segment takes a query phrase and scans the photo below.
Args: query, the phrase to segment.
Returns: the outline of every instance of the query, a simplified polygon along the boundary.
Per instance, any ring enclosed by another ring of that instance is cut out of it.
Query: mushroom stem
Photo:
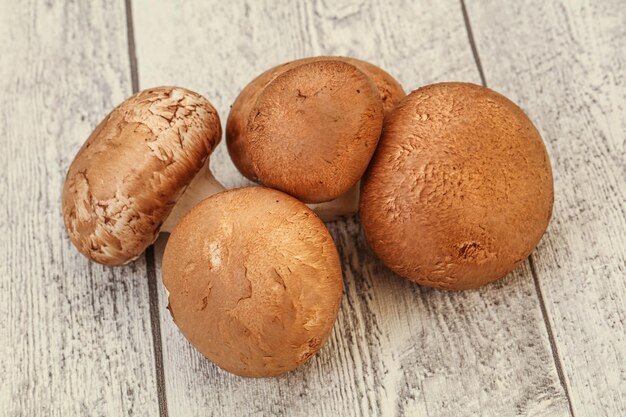
[[[178,222],[196,205],[201,201],[215,194],[225,190],[225,188],[213,175],[209,167],[209,162],[207,162],[185,190],[179,199],[159,231],[170,234]],[[324,222],[331,222],[350,217],[358,211],[360,181],[345,193],[333,200],[321,203],[307,204]]]
[[[201,201],[215,194],[225,190],[224,186],[216,180],[209,168],[209,163],[208,159],[206,163],[202,168],[182,194],[161,228],[161,232],[171,233],[178,222],[196,205]]]
[[[327,202],[312,204],[306,204],[325,222],[331,222],[350,217],[357,213],[359,202],[360,181],[346,192],[335,199]]]

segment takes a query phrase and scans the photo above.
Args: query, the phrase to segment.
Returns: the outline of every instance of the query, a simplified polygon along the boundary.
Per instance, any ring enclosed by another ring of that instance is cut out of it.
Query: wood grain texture
[[[110,269],[90,263],[71,246],[63,227],[60,199],[65,173],[75,153],[93,128],[110,109],[130,93],[124,4],[108,2],[56,2],[34,1],[15,2],[1,1],[0,6],[0,88],[4,95],[0,111],[0,214],[0,376],[0,416],[156,415],[157,409],[153,349],[151,341],[145,265],[141,261],[126,268]]]
[[[356,219],[329,226],[342,256],[346,287],[340,315],[329,344],[312,361],[296,371],[276,379],[252,380],[230,376],[205,360],[183,339],[165,309],[167,302],[161,285],[160,304],[167,400],[169,416],[246,415],[334,416],[397,415],[449,416],[464,415],[569,415],[567,400],[559,382],[533,279],[527,264],[502,281],[476,291],[449,293],[421,288],[400,279],[381,266],[369,250]],[[458,1],[428,2],[402,1],[289,1],[169,2],[157,8],[147,0],[133,2],[140,86],[178,84],[197,91],[209,98],[218,109],[224,123],[231,103],[245,84],[262,71],[281,62],[308,55],[344,54],[370,60],[391,72],[409,90],[433,81],[456,80],[479,82]],[[211,163],[217,178],[230,187],[246,184],[227,157],[226,147],[221,144]],[[162,238],[157,245],[157,265],[165,242]]]
[[[470,1],[468,10],[488,85],[522,104],[543,134],[551,154],[555,178],[555,209],[551,227],[534,257],[539,283],[553,331],[575,416],[609,416],[626,415],[626,258],[626,24],[626,8],[623,1],[568,1],[511,3],[508,8],[495,1]]]

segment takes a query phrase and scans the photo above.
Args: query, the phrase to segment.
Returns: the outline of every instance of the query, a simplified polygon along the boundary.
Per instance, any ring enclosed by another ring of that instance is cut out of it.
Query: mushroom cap
[[[383,104],[383,111],[386,119],[388,115],[406,94],[398,81],[385,71],[377,66],[365,61],[350,57],[340,57],[339,59],[344,60],[356,66],[368,75],[376,85]]]
[[[367,240],[377,255],[391,270],[412,281],[428,286],[447,289],[464,289],[478,287],[504,276],[525,259],[539,242],[551,217],[553,202],[553,180],[549,159],[540,134],[524,112],[510,100],[488,88],[466,83],[441,83],[423,87],[407,95],[390,115],[375,155],[362,183],[360,214]]]
[[[203,355],[227,371],[242,376],[254,377],[273,376],[292,370],[315,354],[327,340],[336,319],[342,293],[342,274],[336,247],[323,222],[306,206],[294,198],[277,190],[259,187],[248,187],[221,192],[199,203],[177,225],[168,240],[163,259],[163,282],[169,292],[169,308],[175,322],[186,337]]]
[[[62,199],[64,221],[70,238],[79,251],[91,260],[107,265],[120,265],[136,259],[157,237],[161,226],[185,188],[199,171],[221,138],[221,128],[218,114],[209,102],[197,93],[178,87],[159,87],[142,91],[121,103],[99,124],[79,151],[69,168],[64,185]]]
[[[320,61],[337,60],[346,62],[355,66],[369,76],[376,86],[382,102],[384,116],[386,117],[406,94],[398,81],[388,73],[379,67],[368,62],[353,57],[335,56],[321,56],[305,58],[290,62],[283,65],[300,65],[304,63]]]
[[[332,200],[350,189],[362,176],[374,152],[382,129],[383,117],[383,104],[374,80],[356,65],[340,58],[310,58],[288,63],[271,69],[262,74],[245,87],[234,103],[227,124],[227,144],[233,162],[244,176],[256,182],[288,193],[307,203],[318,203]]]

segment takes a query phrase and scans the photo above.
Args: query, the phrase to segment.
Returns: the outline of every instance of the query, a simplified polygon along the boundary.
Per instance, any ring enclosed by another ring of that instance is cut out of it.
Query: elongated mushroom
[[[391,110],[404,93],[400,85],[388,74],[376,66],[353,58],[337,57],[315,57],[289,62],[266,71],[246,86],[233,104],[227,123],[226,135],[229,152],[233,161],[242,174],[252,181],[287,192],[304,202],[314,204],[314,208],[326,221],[353,214],[358,208],[358,182],[366,169],[380,137],[384,114]]]
[[[180,87],[159,87],[143,91],[129,98],[114,109],[97,127],[77,154],[69,169],[64,186],[62,200],[64,221],[70,238],[79,251],[92,260],[107,265],[125,264],[137,258],[157,237],[167,219],[170,226],[176,223],[175,215],[179,217],[197,201],[222,187],[213,180],[208,167],[208,157],[221,139],[221,128],[218,114],[210,103],[198,94]],[[178,199],[204,166],[203,171],[191,185],[195,193],[186,193],[185,198]],[[173,210],[178,200],[180,205]]]
[[[390,115],[377,150],[362,184],[360,215],[368,242],[380,259],[391,269],[400,275],[423,285],[447,289],[464,289],[478,287],[504,276],[527,258],[541,238],[551,217],[553,202],[553,179],[548,155],[539,132],[520,108],[505,97],[487,88],[467,83],[441,83],[420,88],[403,99]]]
[[[177,224],[168,241],[163,258],[163,282],[169,293],[169,308],[175,322],[187,339],[205,356],[223,369],[238,375],[252,377],[273,376],[292,370],[313,356],[326,342],[336,319],[342,293],[342,274],[336,247],[323,222],[304,204],[292,197],[279,191],[262,187],[248,187],[221,192],[199,203]]]

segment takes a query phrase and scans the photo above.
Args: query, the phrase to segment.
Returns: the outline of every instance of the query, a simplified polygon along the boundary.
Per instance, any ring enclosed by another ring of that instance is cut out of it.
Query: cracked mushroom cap
[[[107,265],[120,265],[136,259],[157,237],[161,226],[185,188],[199,171],[221,138],[221,128],[218,114],[210,103],[197,93],[178,87],[159,87],[143,91],[129,98],[118,106],[99,124],[75,157],[66,176],[62,198],[64,221],[70,238],[79,251],[91,260]]]
[[[404,94],[398,83],[388,74],[376,67],[359,60],[339,57],[318,57],[294,61],[271,69],[262,74],[245,87],[233,104],[227,124],[227,143],[230,155],[240,172],[250,180],[284,191],[307,203],[320,203],[335,199],[356,184],[366,169],[378,142],[383,122],[383,110],[389,108]]]
[[[225,370],[241,376],[260,377],[277,375],[294,369],[315,354],[327,340],[336,319],[342,293],[342,274],[336,247],[322,221],[307,207],[296,199],[277,190],[259,187],[248,187],[221,192],[199,203],[177,224],[168,241],[163,258],[163,282],[169,292],[169,308],[175,322],[186,337],[203,355]]]
[[[447,289],[464,289],[478,287],[504,276],[527,258],[538,243],[547,227],[553,207],[553,179],[548,155],[540,134],[524,112],[507,98],[485,87],[464,83],[441,83],[420,88],[403,99],[389,117],[378,148],[362,184],[360,216],[367,239],[376,254],[394,272],[415,282],[428,286]]]

